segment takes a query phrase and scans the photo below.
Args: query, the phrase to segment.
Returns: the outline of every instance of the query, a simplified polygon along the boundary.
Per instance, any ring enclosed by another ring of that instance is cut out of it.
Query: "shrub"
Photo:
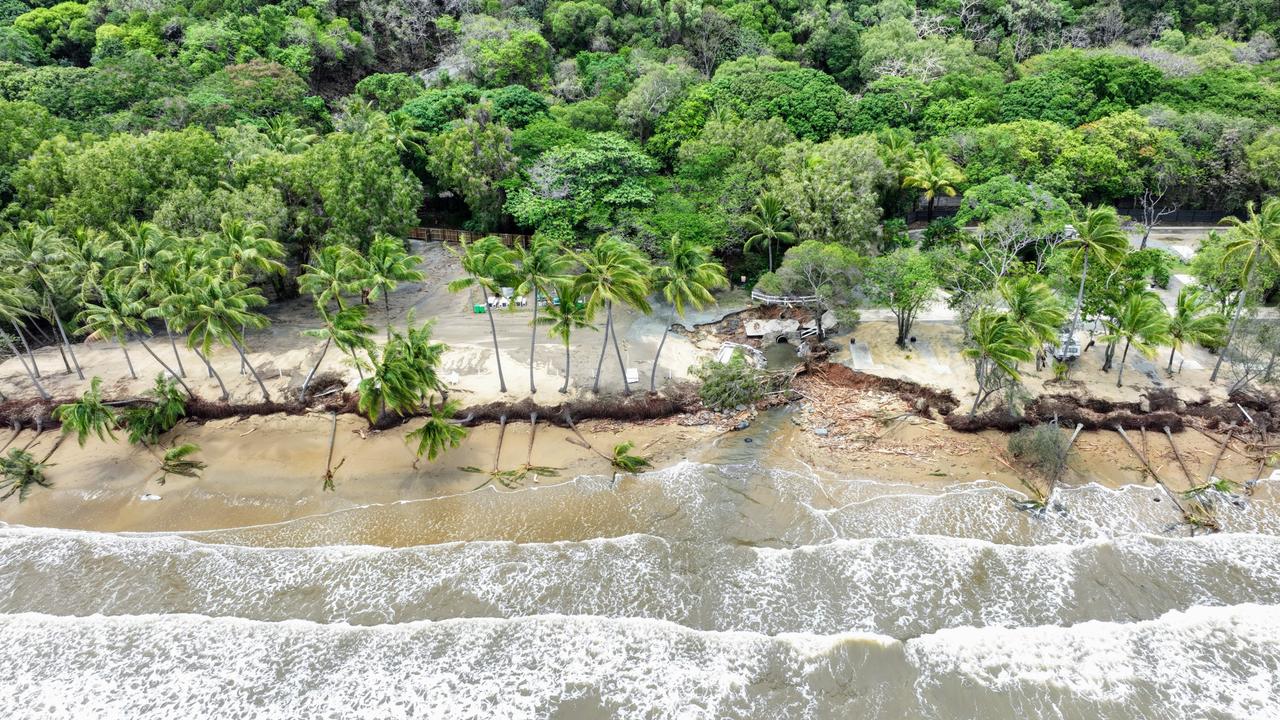
[[[1048,423],[1032,427],[1023,428],[1009,437],[1008,450],[1015,457],[1043,472],[1047,477],[1054,478],[1058,477],[1067,465],[1069,437],[1055,424]]]
[[[698,392],[702,402],[709,408],[716,410],[727,410],[743,405],[751,405],[762,398],[766,390],[765,374],[748,363],[740,352],[735,352],[727,364],[708,360],[694,370],[694,375],[703,382]]]

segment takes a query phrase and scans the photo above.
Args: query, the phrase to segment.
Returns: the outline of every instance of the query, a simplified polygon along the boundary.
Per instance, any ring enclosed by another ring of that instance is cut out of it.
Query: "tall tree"
[[[311,295],[318,308],[327,310],[331,302],[335,304],[338,311],[344,310],[343,296],[357,292],[360,288],[362,259],[357,251],[347,245],[334,244],[312,252],[310,263],[302,266],[298,281],[300,290]]]
[[[1180,291],[1170,321],[1168,335],[1171,348],[1167,370],[1172,376],[1175,353],[1188,342],[1206,345],[1215,345],[1221,340],[1227,325],[1226,317],[1212,310],[1214,302],[1198,290],[1190,287],[1183,287]]]
[[[965,180],[964,174],[957,165],[936,146],[927,146],[907,165],[902,181],[904,187],[922,190],[927,202],[927,220],[932,223],[936,200],[939,194],[955,196],[957,192],[957,186]]]
[[[868,266],[867,273],[869,295],[873,301],[890,309],[897,320],[897,345],[905,349],[917,314],[934,298],[939,282],[933,261],[929,256],[914,249],[904,249],[872,259]]]
[[[271,402],[270,395],[261,377],[247,357],[243,333],[246,328],[262,328],[268,324],[267,318],[254,310],[266,305],[266,300],[256,288],[249,287],[242,279],[225,277],[215,271],[206,270],[193,276],[189,283],[188,303],[191,309],[191,321],[189,341],[207,356],[213,342],[231,344],[236,350],[244,366],[248,367],[259,387],[265,402]],[[224,386],[224,401],[227,399]]]
[[[501,356],[491,304],[489,298],[500,294],[502,288],[510,282],[515,272],[516,252],[496,236],[488,236],[470,244],[463,237],[459,249],[454,252],[461,262],[466,277],[450,282],[448,288],[451,293],[478,287],[483,291],[485,311],[490,323],[501,393],[507,392],[501,361]]]
[[[554,286],[564,280],[573,264],[573,259],[555,242],[542,234],[536,234],[527,245],[517,248],[515,279],[519,283],[515,290],[517,295],[531,294],[533,312],[529,362],[530,394],[536,393],[534,366],[539,306],[539,292],[548,297]]]
[[[403,240],[384,234],[378,234],[371,243],[369,249],[360,265],[361,285],[367,299],[374,302],[380,297],[384,300],[385,320],[389,331],[391,322],[390,309],[390,294],[403,282],[421,282],[425,276],[418,268],[422,261],[420,257],[408,253]]]
[[[30,223],[24,223],[6,233],[0,245],[0,266],[15,269],[40,300],[45,318],[56,325],[63,347],[70,358],[79,379],[84,380],[84,374],[68,338],[57,307],[58,290],[62,277],[69,269],[65,241],[52,227]]]
[[[1146,358],[1154,357],[1158,346],[1169,342],[1170,317],[1159,296],[1149,292],[1131,293],[1120,305],[1115,316],[1109,323],[1108,333],[1102,339],[1113,344],[1123,340],[1125,345],[1120,361],[1116,386],[1121,388],[1125,362],[1131,346]]]
[[[612,238],[604,237],[599,239],[588,253],[578,254],[578,260],[585,270],[576,279],[576,291],[585,297],[589,315],[593,315],[602,305],[607,313],[601,355],[598,362],[593,392],[598,392],[603,362],[611,337],[622,374],[625,394],[631,393],[613,321],[613,308],[616,301],[629,305],[646,314],[651,311],[647,298],[649,291],[649,261],[634,245]]]
[[[1091,261],[1095,261],[1106,267],[1115,267],[1127,252],[1129,247],[1128,239],[1122,229],[1114,207],[1089,208],[1074,218],[1074,234],[1058,245],[1059,249],[1072,253],[1073,263],[1080,263],[1081,277],[1071,328],[1072,334],[1078,330],[1084,299],[1085,283]]]
[[[768,266],[771,273],[774,269],[774,245],[793,244],[797,236],[792,231],[793,225],[780,200],[775,195],[766,193],[759,198],[752,212],[743,219],[744,225],[751,234],[745,242],[744,249],[748,250],[763,245],[768,255]]]
[[[1011,383],[1021,382],[1016,365],[1033,358],[1029,348],[1031,340],[1023,330],[1010,320],[1007,314],[987,309],[979,310],[970,321],[969,344],[962,350],[962,354],[974,362],[978,390],[969,417],[975,417],[978,409],[992,394]]]
[[[1239,257],[1243,258],[1241,290],[1224,345],[1211,375],[1211,382],[1216,380],[1230,347],[1248,296],[1252,289],[1258,265],[1266,258],[1280,267],[1280,198],[1272,197],[1265,200],[1259,212],[1251,201],[1246,207],[1247,217],[1243,220],[1232,217],[1225,221],[1232,225],[1223,257],[1224,265]]]
[[[7,321],[19,333],[19,320],[24,320],[32,314],[27,306],[26,288],[20,284],[17,277],[0,275],[0,321]],[[6,333],[0,330],[10,350],[19,361],[42,399],[47,400],[51,398],[41,383],[39,374],[32,365],[28,365],[27,359],[20,354],[11,337]]]
[[[561,340],[565,350],[565,380],[559,392],[567,394],[570,381],[571,337],[574,330],[583,329],[595,329],[593,317],[572,282],[564,281],[556,285],[554,301],[547,307],[547,315],[536,321],[547,327],[550,335]]]
[[[654,288],[672,307],[674,316],[683,317],[687,306],[699,309],[715,302],[711,290],[729,286],[723,265],[711,260],[711,249],[692,241],[683,239],[678,235],[672,235],[662,246],[667,262],[654,270]],[[675,317],[671,317],[665,325],[661,341],[656,352],[651,374],[651,392],[656,391],[656,377],[661,353]]]
[[[1028,275],[1015,279],[1003,278],[999,285],[1000,293],[1007,307],[1008,318],[1032,340],[1036,347],[1037,371],[1042,354],[1043,343],[1053,343],[1067,318],[1066,310],[1046,282],[1037,277]]]

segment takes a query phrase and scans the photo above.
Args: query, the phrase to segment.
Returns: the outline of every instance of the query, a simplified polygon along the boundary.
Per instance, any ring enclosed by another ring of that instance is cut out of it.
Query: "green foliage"
[[[744,119],[761,120],[776,116],[781,118],[798,138],[821,142],[846,127],[854,105],[853,98],[829,76],[819,71],[801,67],[797,64],[766,57],[749,57],[723,64],[718,69],[711,85],[713,102],[734,111]]]
[[[159,480],[160,485],[164,485],[170,475],[185,477],[197,478],[207,466],[204,462],[189,457],[201,450],[198,445],[187,443],[168,449],[163,456],[160,469],[162,474]]]
[[[635,473],[653,465],[648,458],[630,453],[634,448],[634,442],[627,441],[614,446],[611,462],[614,468],[620,471],[630,473]]]
[[[354,86],[355,93],[362,98],[374,104],[378,109],[389,112],[399,109],[407,103],[424,94],[426,89],[421,80],[416,77],[401,73],[374,73],[363,78]]]
[[[510,85],[484,94],[492,105],[494,116],[497,121],[513,129],[523,128],[531,122],[548,112],[549,106],[545,97],[521,85]]]
[[[1010,454],[1042,472],[1047,478],[1056,479],[1067,467],[1069,448],[1069,436],[1055,424],[1047,423],[1024,428],[1009,436],[1007,446]]]
[[[225,125],[255,118],[266,118],[281,114],[299,116],[306,114],[302,102],[309,93],[307,85],[292,69],[276,63],[254,60],[245,64],[229,65],[207,77],[193,88],[187,97],[193,120],[208,126]]]
[[[741,352],[735,352],[727,363],[721,363],[709,360],[693,369],[694,376],[700,380],[699,396],[705,406],[718,411],[731,410],[740,406],[752,406],[762,398],[767,390],[765,374],[746,361]]]
[[[465,200],[473,216],[472,225],[481,230],[496,227],[500,221],[505,194],[502,182],[514,171],[518,160],[512,148],[511,131],[505,126],[495,121],[493,107],[487,103],[479,106],[463,120],[454,122],[448,129],[428,140],[427,168],[442,187],[460,194]]]
[[[28,451],[18,448],[11,448],[6,456],[0,457],[0,492],[0,503],[17,494],[19,502],[24,501],[32,488],[38,486],[48,488],[53,485],[45,476],[46,464],[39,462]]]
[[[453,424],[451,420],[461,408],[457,401],[449,401],[432,408],[429,418],[423,426],[407,434],[406,441],[410,443],[416,443],[415,452],[418,457],[426,456],[431,463],[441,454],[449,449],[458,447],[467,434],[467,430],[461,426]]]
[[[108,437],[115,440],[113,429],[119,426],[116,414],[103,404],[101,397],[101,378],[96,376],[92,379],[91,384],[79,401],[60,405],[53,410],[53,418],[62,424],[63,435],[72,433],[76,435],[78,444],[83,447],[90,434],[96,435],[98,439],[105,442]]]
[[[182,417],[186,416],[186,397],[174,383],[161,374],[156,379],[150,403],[126,408],[121,414],[121,419],[129,437],[129,442],[151,444],[158,442],[160,436],[172,429]]]
[[[481,95],[479,89],[472,85],[464,83],[449,84],[442,88],[430,90],[408,101],[401,107],[400,111],[412,118],[417,128],[424,132],[433,134],[441,131],[449,122],[463,117],[468,106],[480,100]]]

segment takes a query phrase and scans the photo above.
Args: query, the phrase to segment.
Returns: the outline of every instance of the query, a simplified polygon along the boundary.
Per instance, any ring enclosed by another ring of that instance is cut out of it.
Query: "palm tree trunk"
[[[19,353],[13,343],[11,338],[6,338],[10,349],[19,360],[43,400],[49,400],[51,397],[44,388],[39,380],[39,376],[33,372]]]
[[[1078,291],[1076,307],[1071,327],[1072,339],[1077,331],[1082,312],[1083,298],[1085,288],[1085,283],[1089,262],[1089,254],[1086,250],[1082,265],[1082,275]]]
[[[161,366],[166,371],[175,379],[188,395],[190,398],[194,399],[195,395],[193,391],[177,373],[162,360],[146,342],[144,338],[140,337],[139,340],[145,351],[153,357]]]
[[[166,334],[172,349],[178,369],[179,374],[183,377],[186,377],[185,369],[176,345],[176,343],[168,320],[165,318],[164,323]]]
[[[36,377],[42,377],[34,355],[20,327],[15,321],[11,320],[11,324],[14,329],[16,334],[21,342]]]
[[[1132,341],[1126,341],[1126,345],[1124,349],[1118,370],[1117,382],[1116,386],[1118,388],[1122,386],[1122,379],[1128,352]]]
[[[927,205],[927,222],[932,223],[934,216],[934,211],[936,196],[932,194],[929,195]]]
[[[603,361],[607,352],[612,322],[612,301],[606,301],[607,312],[607,316],[601,353],[598,361],[596,374],[592,392],[598,394],[602,370]]]
[[[326,341],[322,349],[322,353],[313,367],[305,379],[300,392],[300,400],[305,401],[308,387],[310,383],[327,353],[332,341],[332,336],[326,338]]]
[[[1250,269],[1244,285],[1239,294],[1236,308],[1225,343],[1221,349],[1213,371],[1210,378],[1211,382],[1215,382],[1228,352],[1247,298],[1248,291],[1251,286],[1256,266],[1256,262]]]
[[[265,402],[272,402],[269,393],[263,381],[256,370],[248,360],[244,348],[232,337],[231,342],[239,354],[241,359],[242,366],[247,367],[258,384],[262,393]]]
[[[501,363],[500,351],[496,331],[496,325],[490,308],[486,298],[485,308],[490,323],[498,374],[500,381],[500,392],[506,393],[507,389]]]
[[[1173,373],[1173,365],[1176,348],[1171,347],[1167,371],[1171,376]]]
[[[669,318],[669,322],[666,326],[655,356],[653,367],[651,371],[651,392],[656,392],[656,375],[659,365],[659,360],[672,323],[674,322],[674,316]]]
[[[768,260],[770,272],[773,272],[774,268],[773,253],[773,242],[772,238],[766,238],[766,243],[768,251]]]
[[[627,376],[625,364],[623,360],[616,334],[616,326],[611,329],[612,341],[620,368],[624,385],[624,395],[629,395],[631,393]]]
[[[243,375],[245,371],[246,364],[246,360],[243,354],[241,354],[241,362],[239,370],[239,373]],[[240,336],[244,337],[246,331],[246,327],[243,323],[240,329]]]
[[[388,339],[390,339],[391,329],[391,313],[389,299],[389,291],[384,293],[385,320],[386,324]]]
[[[560,391],[562,393],[567,393],[570,380],[570,344],[566,338],[565,347],[565,353],[566,357],[565,366],[565,378],[564,383]]]
[[[220,375],[212,365],[206,356],[201,353],[199,349],[193,347],[192,349],[205,364],[211,377],[215,378],[221,390],[221,401],[226,402],[229,398],[229,393]]]
[[[79,380],[85,380],[84,375],[72,348],[60,319],[55,308],[52,313],[64,344],[70,356]],[[52,303],[50,303],[51,307],[52,310]]]
[[[138,379],[128,351],[125,339],[118,339],[118,343],[123,352],[127,365],[130,374],[132,379]]]
[[[536,394],[534,374],[534,357],[536,345],[538,306],[538,294],[537,287],[534,285],[532,294],[533,312],[532,327],[530,349],[529,371],[530,391],[531,394]]]

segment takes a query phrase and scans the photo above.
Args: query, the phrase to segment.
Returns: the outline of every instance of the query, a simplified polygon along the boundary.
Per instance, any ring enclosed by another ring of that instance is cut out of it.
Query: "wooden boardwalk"
[[[508,245],[523,245],[528,242],[529,236],[521,234],[491,232],[485,233],[469,231],[453,228],[427,227],[412,227],[407,234],[409,239],[424,241],[435,241],[449,243],[459,243],[465,238],[468,242],[485,237],[496,236]]]

